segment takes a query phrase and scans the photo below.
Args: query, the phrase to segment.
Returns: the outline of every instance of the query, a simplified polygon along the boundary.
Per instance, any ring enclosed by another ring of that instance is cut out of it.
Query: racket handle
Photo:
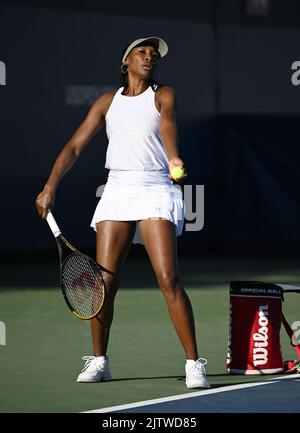
[[[56,239],[61,233],[61,232],[57,224],[51,211],[49,209],[48,214],[46,219],[52,232]]]

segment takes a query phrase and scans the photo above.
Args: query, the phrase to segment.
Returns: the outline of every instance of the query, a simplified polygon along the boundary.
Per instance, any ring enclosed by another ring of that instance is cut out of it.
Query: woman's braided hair
[[[128,93],[128,73],[127,71],[125,72],[121,72],[120,79],[121,85],[123,88],[122,94],[125,95]],[[150,86],[151,86],[153,91],[155,92],[157,91],[159,87],[163,86],[164,85],[156,80],[151,76],[148,81],[149,85]],[[122,59],[130,43],[126,45],[122,52],[121,59]]]

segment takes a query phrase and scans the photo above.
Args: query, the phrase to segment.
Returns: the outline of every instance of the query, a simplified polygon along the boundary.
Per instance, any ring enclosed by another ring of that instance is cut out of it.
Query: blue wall
[[[200,232],[185,232],[179,241],[183,245],[191,245],[225,247],[263,245],[300,245],[300,235],[297,224],[299,215],[299,171],[296,162],[300,160],[299,140],[300,132],[300,88],[291,85],[291,63],[299,58],[298,44],[300,33],[297,29],[243,27],[220,23],[217,29],[208,23],[160,18],[97,14],[50,9],[0,6],[0,58],[7,66],[7,86],[0,86],[0,136],[1,148],[0,173],[3,196],[2,203],[0,251],[40,251],[53,247],[53,240],[43,222],[39,220],[34,207],[35,197],[42,188],[57,154],[86,116],[92,101],[106,89],[119,86],[120,53],[126,42],[142,35],[159,34],[168,41],[170,52],[161,65],[161,81],[175,88],[179,99],[178,116],[181,154],[189,172],[187,183],[194,185],[205,185],[205,226]],[[88,227],[97,201],[96,188],[105,182],[107,174],[104,165],[107,141],[104,129],[92,141],[71,170],[62,181],[58,189],[55,212],[67,236],[85,249],[94,246],[94,232]]]

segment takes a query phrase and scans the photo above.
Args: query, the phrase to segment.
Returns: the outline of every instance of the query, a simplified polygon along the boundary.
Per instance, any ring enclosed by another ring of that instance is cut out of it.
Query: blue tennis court
[[[113,412],[122,413],[230,413],[300,413],[300,374],[293,374],[265,380],[254,383],[247,383],[217,388],[213,388],[209,390],[198,391],[191,394],[185,394],[163,398],[95,410],[88,412],[101,413]]]

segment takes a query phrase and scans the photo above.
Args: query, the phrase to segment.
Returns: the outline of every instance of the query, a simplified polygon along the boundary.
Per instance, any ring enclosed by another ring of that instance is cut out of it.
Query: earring
[[[126,74],[128,70],[128,65],[124,64],[122,64],[121,67],[121,72],[124,74]],[[126,69],[127,70],[124,70],[124,66]]]

